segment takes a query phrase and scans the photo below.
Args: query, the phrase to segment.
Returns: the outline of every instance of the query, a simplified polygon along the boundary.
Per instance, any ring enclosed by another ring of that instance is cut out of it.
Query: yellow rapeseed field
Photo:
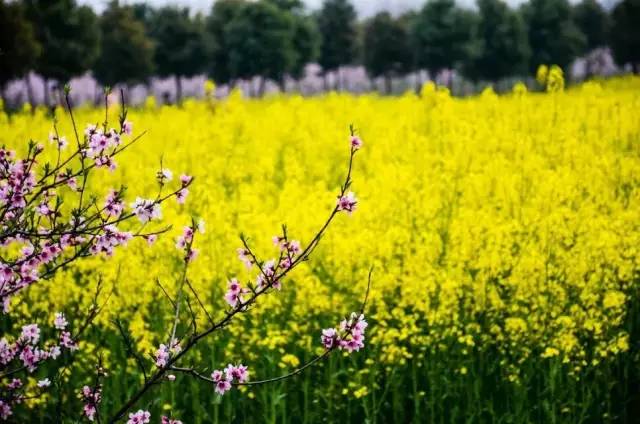
[[[255,377],[266,377],[294,367],[321,350],[318,332],[360,305],[369,269],[374,266],[367,348],[352,358],[332,362],[326,373],[337,373],[340,366],[348,374],[328,383],[316,382],[335,398],[348,395],[354,406],[350,413],[369,417],[385,413],[404,421],[396,398],[405,392],[415,413],[437,416],[433,391],[446,382],[435,374],[461,380],[471,393],[474,379],[497,374],[494,384],[504,387],[531,386],[537,375],[555,373],[576,382],[634,350],[629,317],[638,314],[640,249],[640,77],[625,77],[533,94],[518,84],[511,93],[496,95],[490,88],[474,98],[452,98],[445,89],[426,84],[420,96],[408,93],[398,98],[334,93],[312,98],[293,96],[248,100],[235,93],[225,100],[187,101],[181,106],[156,106],[152,100],[128,113],[136,134],[146,129],[146,136],[119,157],[117,171],[90,182],[92,191],[102,200],[109,189],[127,181],[127,205],[138,195],[150,196],[156,191],[154,175],[161,166],[196,176],[186,205],[163,206],[163,223],[174,225],[152,248],[140,240],[117,252],[109,266],[101,259],[84,260],[51,281],[31,289],[18,309],[42,316],[53,310],[88,306],[99,277],[113,294],[98,320],[110,329],[114,317],[126,322],[140,349],[148,356],[166,336],[172,313],[155,280],[174,291],[181,258],[173,243],[191,216],[205,219],[207,232],[196,241],[200,255],[188,272],[212,315],[223,314],[226,279],[251,277],[236,257],[240,231],[247,235],[264,259],[276,255],[271,240],[285,222],[292,237],[307,241],[332,209],[346,167],[349,123],[354,125],[365,144],[355,163],[353,190],[360,200],[353,216],[341,215],[309,262],[291,275],[280,292],[268,298],[197,353],[212,365],[238,359],[251,366]],[[44,109],[7,116],[0,113],[0,143],[21,150],[29,139],[45,142],[53,124]],[[105,119],[99,108],[79,107],[75,116],[80,125]],[[102,334],[84,342],[88,352],[118,342],[116,336]],[[305,379],[289,381],[283,389],[293,398],[310,389]],[[581,408],[568,401],[553,407],[577,423]],[[59,109],[60,132],[73,139],[69,119]],[[237,395],[251,400],[263,394],[254,390]],[[214,416],[204,415],[192,421],[211,422]],[[132,361],[128,381],[137,379]],[[116,104],[109,111],[114,122],[118,113]],[[180,396],[164,391],[165,400]]]

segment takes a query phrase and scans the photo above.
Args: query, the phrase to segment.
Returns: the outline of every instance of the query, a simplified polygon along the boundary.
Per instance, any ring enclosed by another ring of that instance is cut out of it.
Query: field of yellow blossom
[[[187,423],[443,422],[632,422],[640,397],[640,78],[625,77],[544,92],[528,93],[522,84],[500,96],[489,89],[472,98],[452,98],[446,90],[426,84],[420,96],[385,97],[334,93],[312,98],[293,96],[248,100],[236,93],[226,100],[187,101],[181,106],[156,106],[152,100],[128,113],[137,134],[146,129],[146,136],[119,157],[118,170],[89,185],[100,200],[110,188],[127,181],[127,205],[138,195],[155,193],[154,175],[161,166],[196,176],[186,205],[163,206],[163,221],[174,226],[151,247],[138,240],[116,253],[114,260],[87,259],[28,292],[15,310],[45,318],[54,310],[87,310],[99,278],[104,286],[102,298],[107,303],[81,347],[80,360],[90,364],[101,351],[106,365],[123,363],[128,354],[114,323],[117,319],[129,332],[137,350],[148,358],[165,337],[172,321],[171,306],[157,286],[157,280],[174,296],[181,262],[173,243],[191,216],[205,219],[207,231],[198,241],[200,255],[188,273],[212,316],[224,313],[226,281],[231,277],[249,278],[236,253],[242,231],[265,258],[274,253],[271,239],[285,222],[292,237],[307,241],[326,218],[343,177],[349,124],[354,124],[365,143],[354,168],[353,190],[360,200],[353,216],[340,215],[310,260],[288,278],[281,290],[197,350],[198,361],[214,367],[237,360],[249,365],[254,379],[281,375],[322,351],[319,332],[361,304],[370,267],[374,266],[366,349],[349,356],[336,355],[292,380],[233,392],[221,399],[207,383],[180,376],[148,397],[155,415],[168,408]],[[45,142],[52,127],[50,114],[40,110],[0,116],[0,143],[23,151],[29,139]],[[119,404],[142,379],[130,357],[127,370],[113,368],[105,381],[103,409]],[[101,110],[82,106],[74,116],[81,125],[103,121]],[[77,369],[66,375],[79,388],[90,378]],[[69,120],[58,110],[60,133],[72,136]],[[116,104],[109,112],[115,121],[118,112]]]

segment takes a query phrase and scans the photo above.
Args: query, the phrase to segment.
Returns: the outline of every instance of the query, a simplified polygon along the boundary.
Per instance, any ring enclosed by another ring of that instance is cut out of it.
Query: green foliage
[[[490,80],[495,81],[508,76],[527,74],[527,66],[530,53],[527,38],[527,32],[521,15],[509,8],[507,4],[501,0],[478,0],[477,4],[479,12],[478,26],[475,38],[477,42],[476,48],[465,62],[465,75],[475,80]]]
[[[568,0],[531,0],[523,6],[523,12],[528,28],[528,37],[532,53],[530,63],[530,68],[533,72],[541,64],[556,64],[565,70],[583,50],[586,43],[585,37],[576,25],[572,17],[572,10]]]
[[[266,0],[266,1],[283,10],[294,13],[301,13],[304,8],[304,3],[300,0]]]
[[[265,1],[247,2],[236,16],[230,21],[226,30],[226,40],[229,51],[229,67],[230,75],[234,78],[249,78],[256,75],[276,80],[281,81],[285,74],[293,65],[295,58],[292,39],[294,24],[293,16],[270,3]]]
[[[296,0],[264,0],[256,2],[248,2],[241,0],[222,0],[215,3],[209,16],[206,21],[206,43],[209,48],[210,63],[207,72],[217,83],[229,83],[241,78],[250,78],[256,75],[282,82],[286,73],[297,79],[303,75],[305,65],[318,57],[320,37],[315,23],[303,14],[302,3]]]
[[[321,45],[319,63],[325,71],[335,70],[341,66],[353,63],[357,53],[357,48],[356,13],[354,8],[348,0],[326,0],[317,17],[319,30],[321,35]]]
[[[156,73],[160,76],[165,77],[174,76],[176,81],[177,100],[181,101],[182,93],[181,76],[191,77],[205,70],[207,65],[207,58],[204,35],[204,22],[201,16],[190,17],[188,8],[182,8],[167,6],[147,16],[147,31],[154,43],[154,61]]]
[[[27,20],[24,8],[20,3],[10,3],[4,0],[0,0],[0,64],[0,90],[2,90],[6,83],[12,79],[20,77],[27,73],[35,64],[38,57],[41,53],[41,47],[35,37],[35,33],[31,23]]]
[[[412,30],[412,35],[415,51],[417,64],[429,70],[432,76],[444,69],[455,69],[459,64],[469,53],[471,37],[475,23],[474,15],[470,12],[457,7],[453,0],[432,0],[425,4],[420,13],[416,16]]]
[[[598,0],[584,0],[572,7],[567,0],[530,0],[516,12],[502,0],[477,0],[477,12],[458,8],[454,0],[430,0],[419,10],[394,18],[387,13],[380,13],[368,21],[358,24],[356,12],[350,0],[324,0],[320,9],[312,18],[306,14],[303,0],[216,0],[208,16],[190,16],[188,9],[170,6],[159,9],[142,2],[126,7],[113,0],[99,21],[89,7],[76,5],[76,0],[1,0],[3,10],[1,84],[32,69],[48,78],[63,82],[92,68],[100,81],[108,84],[142,82],[154,72],[161,76],[189,77],[204,72],[217,82],[223,84],[258,75],[279,81],[287,74],[297,79],[302,77],[307,63],[317,61],[327,73],[349,64],[362,63],[371,77],[398,75],[417,68],[426,69],[433,75],[444,69],[457,69],[473,80],[497,80],[534,71],[540,63],[556,64],[566,69],[575,58],[595,48],[610,44],[618,64],[631,63],[640,71],[638,27],[640,0],[624,0],[616,6],[610,17]]]
[[[229,24],[241,13],[245,2],[242,0],[218,0],[214,4],[211,12],[206,21],[206,42],[210,59],[209,66],[207,72],[213,79],[219,83],[229,83],[233,79],[230,68],[230,49],[228,31]]]
[[[597,0],[583,0],[574,7],[574,20],[577,26],[585,36],[586,42],[585,46],[587,51],[606,45],[609,28],[610,24],[609,17],[607,13]]]
[[[303,77],[305,66],[309,63],[315,61],[319,57],[320,47],[320,35],[315,21],[308,17],[296,15],[294,17],[293,39],[294,59],[290,72],[293,78],[298,79]]]
[[[28,17],[32,21],[38,42],[42,45],[42,53],[39,57],[35,67],[36,71],[46,78],[54,79],[64,82],[89,70],[94,64],[99,52],[98,48],[100,35],[96,17],[92,9],[86,6],[78,6],[74,0],[61,0],[57,1],[41,0],[24,0]]]
[[[612,13],[612,25],[613,29],[610,38],[610,42],[614,57],[616,61],[619,65],[632,64],[635,73],[640,73],[640,0],[623,0],[614,9]]]
[[[154,71],[153,57],[154,51],[152,42],[146,35],[143,23],[135,19],[132,7],[122,6],[116,1],[112,1],[102,15],[100,19],[100,28],[102,32],[101,47],[102,53],[94,68],[94,75],[98,81],[104,85],[112,86],[118,83],[131,84],[146,81]]]
[[[381,12],[376,15],[365,25],[364,44],[363,48],[364,58],[364,65],[368,73],[373,77],[383,76],[387,77],[387,91],[390,91],[390,76],[394,73],[403,73],[410,70],[412,62],[412,54],[409,42],[409,36],[407,28],[403,21],[394,19],[388,12]]]
[[[135,19],[142,22],[149,31],[151,24],[154,15],[156,11],[153,7],[146,3],[136,3],[131,5]]]
[[[164,7],[153,14],[150,20],[149,32],[155,45],[155,53],[154,57],[156,73],[160,76],[165,77],[175,75],[190,77],[200,73],[206,65],[206,59],[204,43],[204,27],[200,17],[190,18],[188,8],[180,9],[176,7]]]

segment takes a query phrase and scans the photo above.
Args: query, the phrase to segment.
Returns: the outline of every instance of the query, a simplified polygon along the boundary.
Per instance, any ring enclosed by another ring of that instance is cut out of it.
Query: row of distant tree
[[[230,84],[257,76],[283,84],[285,77],[302,78],[306,63],[317,62],[326,74],[351,64],[362,64],[372,78],[384,77],[389,88],[392,77],[425,68],[433,76],[446,69],[455,69],[473,81],[494,81],[507,77],[527,74],[539,64],[557,64],[565,68],[577,57],[599,47],[609,46],[618,65],[632,65],[634,72],[640,72],[640,0],[623,0],[608,12],[595,0],[584,0],[573,6],[566,0],[530,0],[517,9],[510,8],[503,0],[477,0],[477,9],[460,8],[451,0],[428,0],[421,9],[398,17],[382,12],[364,21],[359,21],[350,0],[326,0],[319,11],[309,15],[300,0],[217,0],[208,15],[190,13],[189,9],[176,7],[153,8],[144,3],[125,5],[113,0],[98,17],[90,7],[76,5],[75,0],[0,0],[0,90],[11,80],[34,70],[46,80],[63,82],[89,71],[103,85],[144,83],[153,75],[175,78],[179,97],[181,93],[180,78],[205,73],[218,83]]]

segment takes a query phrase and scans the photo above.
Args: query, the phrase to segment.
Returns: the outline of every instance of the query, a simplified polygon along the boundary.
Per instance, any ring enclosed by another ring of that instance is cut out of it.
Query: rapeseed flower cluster
[[[263,257],[273,250],[273,241],[263,235],[277,233],[285,221],[291,238],[305,242],[335,203],[329,203],[343,176],[334,159],[343,153],[345,129],[353,122],[360,134],[350,140],[354,149],[366,142],[362,161],[355,163],[359,197],[349,193],[337,200],[345,226],[336,226],[314,253],[316,260],[301,266],[280,295],[266,298],[263,303],[228,327],[228,336],[199,354],[216,356],[212,363],[238,357],[249,363],[268,361],[277,369],[296,366],[307,352],[322,353],[318,332],[338,314],[348,315],[366,287],[368,270],[376,266],[366,319],[372,324],[367,335],[369,361],[352,381],[356,398],[365,400],[378,388],[376,376],[427,364],[427,359],[443,355],[460,361],[456,373],[466,377],[475,371],[464,361],[480,352],[491,352],[505,382],[521,385],[527,362],[557,363],[571,379],[630,350],[631,339],[626,323],[639,288],[640,267],[640,78],[626,77],[565,88],[562,71],[552,67],[539,70],[537,77],[548,92],[535,93],[518,83],[510,94],[498,95],[490,89],[473,98],[453,98],[446,89],[427,83],[418,95],[409,92],[398,98],[333,93],[313,98],[273,96],[262,100],[245,100],[237,91],[223,101],[210,94],[206,101],[186,100],[181,107],[148,105],[128,112],[137,130],[147,130],[145,138],[118,157],[123,172],[104,175],[104,189],[128,181],[127,193],[151,192],[160,161],[190,172],[199,183],[189,187],[189,202],[162,207],[163,222],[173,224],[169,237],[159,237],[154,248],[138,241],[114,253],[113,266],[105,267],[100,257],[81,262],[28,293],[27,301],[14,307],[25,317],[60,309],[68,302],[85,309],[92,300],[92,289],[99,278],[114,287],[109,305],[97,319],[107,326],[114,317],[124,321],[140,349],[150,355],[157,351],[170,318],[155,281],[173,282],[183,259],[166,259],[181,231],[185,214],[204,219],[208,231],[199,237],[200,255],[190,278],[211,315],[219,315],[243,295],[232,279],[249,280],[251,260],[239,245],[238,235],[242,230]],[[43,109],[8,116],[0,113],[1,143],[19,152],[28,138],[47,139],[52,123]],[[142,209],[145,200],[98,191],[95,197],[121,203]],[[62,120],[55,142],[62,143],[71,136],[70,126]],[[89,106],[76,111],[79,122],[90,122],[96,111]],[[335,342],[331,329],[322,333],[325,348]],[[139,219],[154,219],[153,210]]]

